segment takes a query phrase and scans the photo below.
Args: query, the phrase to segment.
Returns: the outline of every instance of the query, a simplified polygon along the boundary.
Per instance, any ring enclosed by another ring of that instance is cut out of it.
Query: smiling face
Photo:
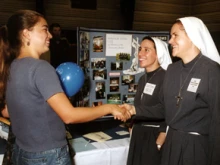
[[[142,41],[140,46],[139,49],[138,57],[139,59],[139,64],[141,68],[145,68],[147,72],[153,71],[159,67],[159,65],[158,61],[155,47],[154,42],[153,42],[150,40],[146,39]]]
[[[39,18],[39,20],[31,30],[28,30],[29,34],[30,47],[33,51],[33,53],[38,55],[39,56],[44,53],[48,51],[49,49],[50,40],[52,37],[49,31],[48,30],[48,26],[46,20],[43,18]]]
[[[187,56],[190,55],[190,52],[194,46],[192,42],[185,31],[185,30],[181,22],[177,22],[172,26],[171,33],[171,37],[169,41],[169,45],[170,43],[172,47],[172,56],[181,58],[182,59]]]

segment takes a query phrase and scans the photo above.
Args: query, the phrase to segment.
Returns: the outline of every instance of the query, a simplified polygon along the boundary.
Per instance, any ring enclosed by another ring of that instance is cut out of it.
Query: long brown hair
[[[34,26],[39,20],[39,18],[43,16],[35,11],[27,10],[20,10],[16,12],[8,19],[8,21],[6,25],[1,27],[0,30],[0,110],[4,107],[5,103],[5,96],[6,86],[8,78],[10,65],[15,58],[19,55],[22,44],[22,39],[21,34],[22,30],[27,29],[31,30]]]

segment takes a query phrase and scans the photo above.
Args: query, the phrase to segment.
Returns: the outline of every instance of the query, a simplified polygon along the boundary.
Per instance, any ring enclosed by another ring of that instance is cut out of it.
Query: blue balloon
[[[56,72],[57,72],[61,82],[63,89],[68,97],[70,97],[77,93],[83,85],[84,81],[84,74],[81,68],[76,64],[72,62],[66,62],[61,64],[56,68]]]

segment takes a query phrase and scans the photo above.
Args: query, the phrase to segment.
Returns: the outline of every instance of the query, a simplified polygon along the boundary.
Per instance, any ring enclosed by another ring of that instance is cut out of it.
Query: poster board
[[[135,31],[115,30],[97,29],[93,29],[78,27],[77,30],[77,47],[78,63],[82,68],[85,74],[85,80],[84,85],[80,91],[79,102],[78,100],[77,106],[95,106],[108,103],[109,104],[120,104],[124,103],[133,104],[139,78],[145,73],[144,69],[139,67],[138,62],[138,51],[142,38],[146,36],[157,37],[168,43],[169,38],[169,32],[163,31]]]

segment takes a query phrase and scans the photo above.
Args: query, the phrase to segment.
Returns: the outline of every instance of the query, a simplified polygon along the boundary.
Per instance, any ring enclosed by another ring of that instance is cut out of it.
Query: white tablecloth
[[[129,146],[129,139],[131,138],[126,138],[122,139],[114,140],[103,142],[97,142],[91,143],[92,145],[96,147],[96,149],[90,150],[88,151],[76,152],[75,159],[74,157],[75,163],[77,165],[126,165],[127,158]]]
[[[129,146],[129,138],[124,138],[126,139],[114,140],[100,143],[96,142],[90,144],[94,145],[97,149],[87,151],[77,152],[74,158],[76,165],[126,165],[127,158]],[[3,155],[0,155],[0,165],[2,164],[3,159]]]
[[[2,164],[3,158],[4,155],[2,154],[0,154],[0,165]]]
[[[77,152],[74,158],[75,162],[76,165],[126,165],[127,158],[129,146],[129,138],[125,138],[123,139],[115,140],[103,142],[97,142],[91,143],[92,145],[96,147],[96,149],[87,151]],[[2,164],[3,159],[3,155],[0,155],[0,165]]]

